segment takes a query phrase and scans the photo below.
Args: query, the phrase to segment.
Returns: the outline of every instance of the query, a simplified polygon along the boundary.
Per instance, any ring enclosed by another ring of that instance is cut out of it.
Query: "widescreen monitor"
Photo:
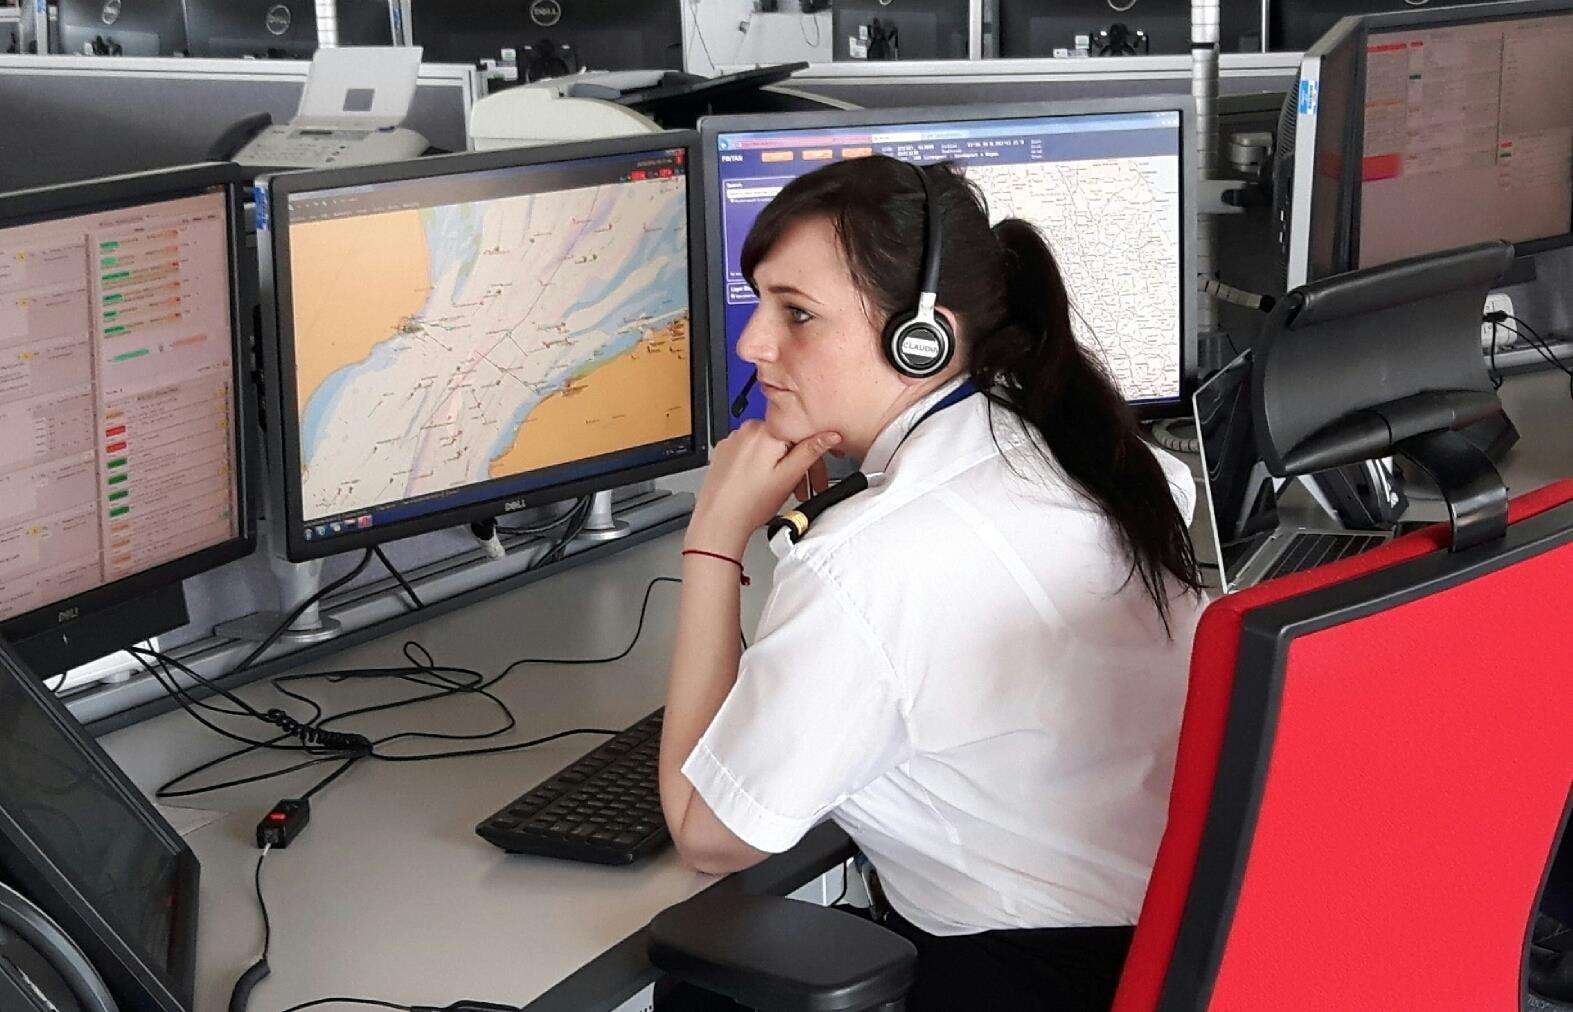
[[[412,0],[411,23],[414,44],[423,46],[427,61],[472,63],[484,58],[497,59],[502,49],[516,49],[544,41],[571,47],[580,67],[596,70],[683,69],[681,9],[677,3],[661,3],[648,0]]]
[[[187,40],[182,0],[57,0],[59,44],[62,52],[71,55],[169,56],[187,52]]]
[[[1343,17],[1395,13],[1410,13],[1424,15],[1446,8],[1468,5],[1490,4],[1496,0],[1266,0],[1269,52],[1306,52]]]
[[[339,0],[334,0],[336,42],[341,46],[386,46],[403,44],[403,26],[399,23],[399,32],[395,32],[395,11],[400,9],[397,0]]]
[[[315,0],[185,0],[188,43],[191,55],[205,57],[310,59],[318,47],[318,33]]]
[[[1193,208],[1194,152],[1191,104],[1184,96],[1063,103],[716,117],[700,121],[705,166],[711,324],[713,334],[712,438],[718,440],[740,421],[728,409],[753,371],[737,357],[736,344],[758,301],[739,267],[742,246],[759,212],[787,182],[831,161],[878,153],[920,163],[956,160],[985,193],[992,221],[1018,216],[1042,229],[1056,256],[1077,311],[1071,321],[1079,339],[1098,354],[1127,398],[1147,417],[1186,414],[1195,372]],[[760,417],[762,398],[754,396],[742,418]]]
[[[1146,33],[1149,54],[1189,54],[1191,39],[1191,0],[1133,0],[1113,6],[1105,0],[998,0],[999,56],[1011,58],[1052,57],[1059,50],[1074,52],[1078,47],[1078,37],[1089,37],[1116,24]]]
[[[703,265],[691,133],[671,133],[582,144],[450,156],[372,167],[280,175],[266,182],[259,231],[265,308],[276,346],[270,451],[289,554],[299,561],[695,468],[705,462],[704,375]]]
[[[967,59],[969,53],[969,4],[964,0],[904,0],[896,4],[878,0],[837,0],[832,6],[832,53],[834,61]]]
[[[9,435],[0,441],[0,634],[20,645],[37,667],[52,673],[168,629],[153,603],[159,592],[179,592],[179,580],[249,553],[254,538],[244,492],[237,269],[242,224],[235,166],[211,165],[0,195],[0,431]]]
[[[1292,164],[1292,177],[1278,187],[1284,212],[1287,287],[1352,270],[1483,241],[1508,240],[1522,256],[1573,243],[1573,50],[1573,4],[1565,0],[1517,0],[1469,7],[1343,19],[1302,60],[1290,145],[1279,150]]]

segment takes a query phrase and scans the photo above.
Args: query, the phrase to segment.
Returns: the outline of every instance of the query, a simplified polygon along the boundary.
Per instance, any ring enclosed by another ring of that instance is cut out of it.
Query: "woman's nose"
[[[760,311],[757,309],[743,330],[737,342],[737,352],[740,359],[753,364],[776,360],[776,345],[767,332],[768,328],[765,324]]]

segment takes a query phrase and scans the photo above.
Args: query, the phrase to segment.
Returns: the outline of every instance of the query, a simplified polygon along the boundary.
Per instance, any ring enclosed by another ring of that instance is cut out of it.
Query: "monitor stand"
[[[280,602],[286,602],[284,610],[258,612],[218,624],[214,628],[215,635],[250,642],[261,642],[271,635],[298,603],[318,593],[322,584],[321,575],[323,560],[319,559],[297,564],[270,553],[270,566],[277,581]],[[319,602],[315,602],[300,614],[286,631],[277,637],[275,643],[291,647],[302,647],[335,638],[343,631],[341,622],[321,614]]]
[[[631,527],[627,522],[615,520],[612,510],[612,492],[608,490],[595,493],[592,498],[591,508],[578,537],[593,542],[602,542],[614,540],[628,536],[631,532]]]

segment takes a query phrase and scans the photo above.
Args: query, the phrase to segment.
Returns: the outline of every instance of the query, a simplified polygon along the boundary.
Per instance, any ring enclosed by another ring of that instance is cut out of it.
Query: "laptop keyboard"
[[[1303,532],[1293,536],[1288,547],[1269,568],[1261,579],[1266,580],[1291,573],[1296,573],[1362,553],[1385,542],[1387,538],[1377,535],[1342,534]]]

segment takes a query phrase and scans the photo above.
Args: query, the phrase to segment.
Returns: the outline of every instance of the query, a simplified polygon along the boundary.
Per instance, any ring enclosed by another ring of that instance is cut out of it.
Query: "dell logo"
[[[511,500],[504,503],[503,508],[503,512],[512,512],[526,508],[526,502],[523,500]]]
[[[265,16],[265,26],[267,31],[275,36],[283,36],[289,31],[292,23],[292,13],[289,7],[283,4],[277,4],[268,9]]]
[[[530,18],[539,27],[551,27],[557,24],[561,19],[563,12],[560,0],[534,0],[528,8]]]
[[[73,607],[59,612],[57,616],[57,624],[63,624],[69,622],[74,621],[80,617],[80,607]]]
[[[121,13],[121,0],[106,0],[101,10],[101,20],[106,25],[112,25],[116,23]]]

